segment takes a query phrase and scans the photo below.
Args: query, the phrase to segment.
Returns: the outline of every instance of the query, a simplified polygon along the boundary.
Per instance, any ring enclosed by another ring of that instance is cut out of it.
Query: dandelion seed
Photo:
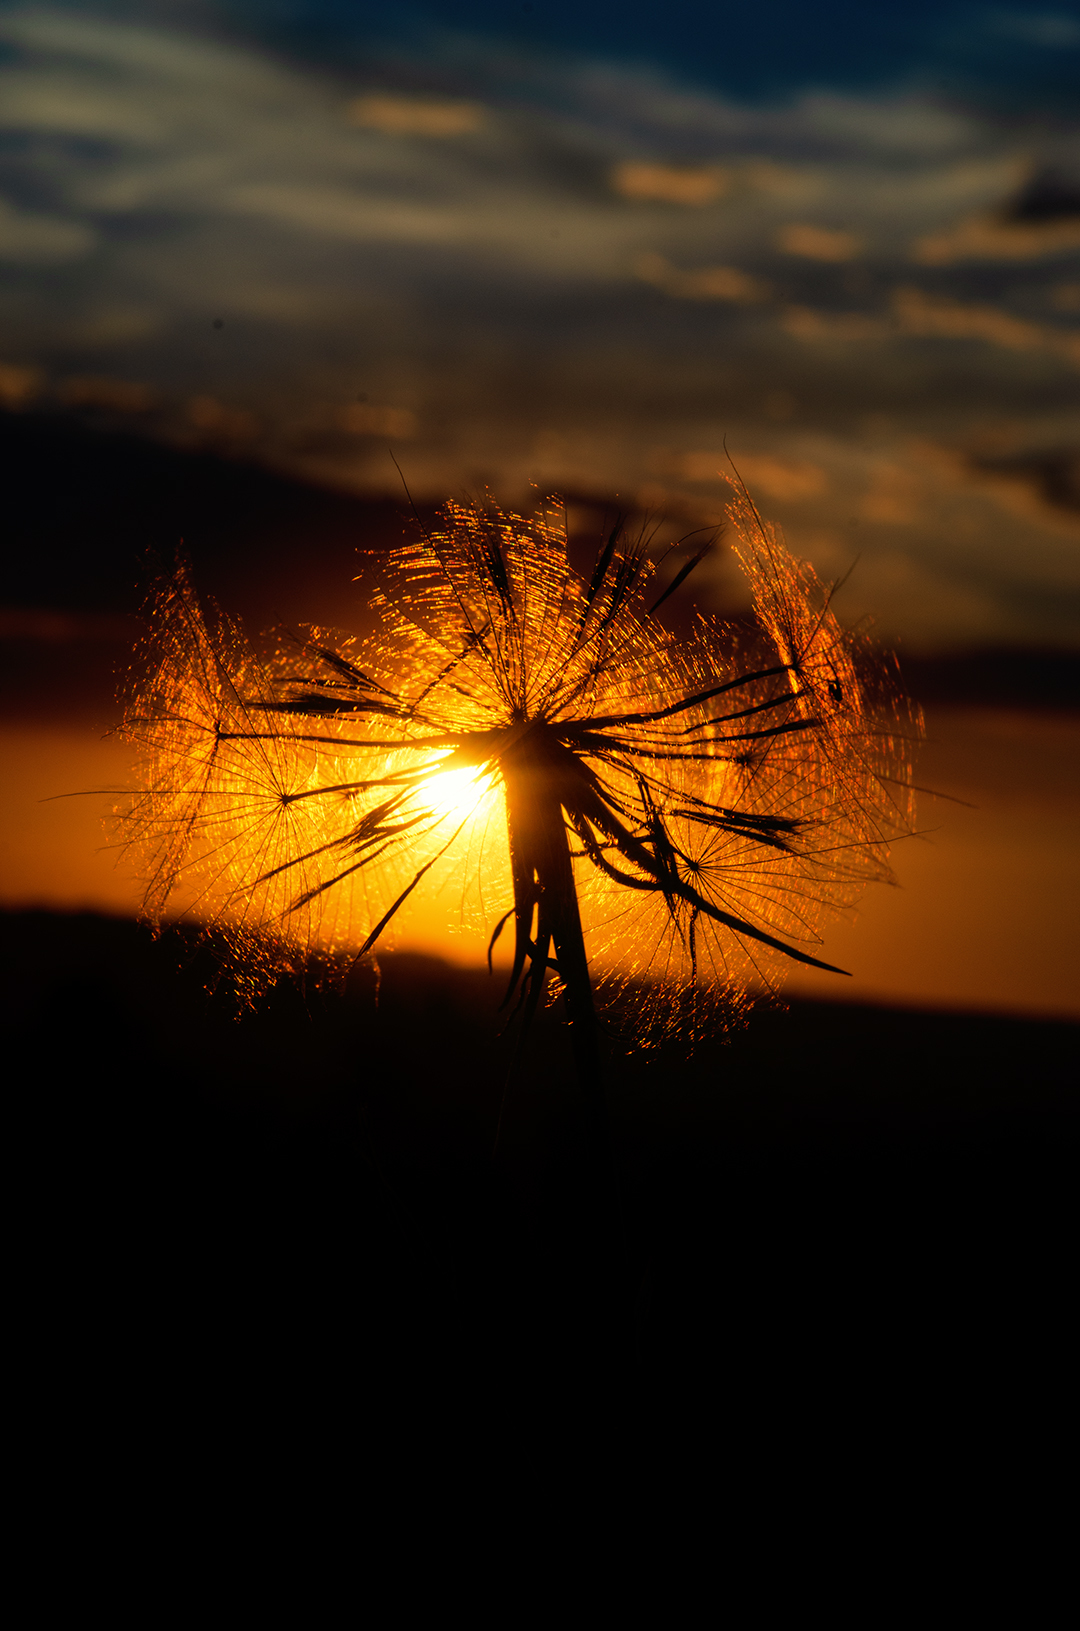
[[[147,910],[155,919],[180,909],[222,928],[250,985],[283,966],[299,966],[312,943],[366,953],[391,933],[414,892],[465,883],[464,909],[490,929],[492,947],[512,921],[513,953],[505,1005],[526,1025],[547,991],[561,991],[583,1076],[595,1067],[594,982],[607,1002],[631,992],[629,1022],[639,1041],[699,1033],[737,1012],[757,985],[775,986],[791,962],[831,969],[818,954],[822,918],[850,906],[868,882],[888,879],[887,843],[911,828],[909,755],[919,726],[879,661],[836,620],[829,595],[806,564],[794,560],[740,490],[730,510],[737,554],[753,587],[756,627],[751,633],[699,614],[689,637],[677,638],[659,622],[648,536],[611,531],[587,580],[570,566],[563,509],[551,499],[531,519],[480,505],[447,505],[438,529],[390,552],[373,602],[379,632],[361,639],[312,630],[305,644],[261,659],[220,611],[203,611],[182,568],[157,591],[144,674],[125,726],[144,756],[140,790],[123,813],[125,836],[148,868]],[[673,581],[681,581],[707,551],[696,551]]]

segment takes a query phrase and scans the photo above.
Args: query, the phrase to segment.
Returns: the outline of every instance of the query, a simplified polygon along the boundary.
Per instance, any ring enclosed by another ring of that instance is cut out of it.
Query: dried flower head
[[[551,500],[529,519],[484,505],[447,505],[438,528],[383,556],[377,634],[361,639],[312,630],[306,642],[259,658],[235,625],[213,608],[205,616],[183,569],[158,589],[145,674],[125,724],[143,754],[142,788],[123,815],[127,838],[148,863],[147,911],[159,921],[174,901],[224,930],[249,981],[301,960],[313,942],[366,954],[387,933],[414,890],[454,883],[467,912],[489,924],[492,944],[512,918],[515,945],[508,993],[529,1016],[546,988],[563,991],[581,1061],[593,1046],[593,978],[609,995],[630,989],[638,1039],[678,1031],[689,1036],[738,1008],[754,985],[775,985],[792,960],[829,969],[816,955],[823,915],[851,905],[868,881],[888,879],[887,842],[910,828],[909,756],[917,725],[865,644],[840,626],[812,569],[793,559],[741,491],[731,507],[738,557],[752,584],[756,622],[749,632],[698,614],[691,635],[676,639],[655,614],[705,552],[700,549],[650,606],[648,537],[610,533],[587,579],[570,566],[563,508]]]

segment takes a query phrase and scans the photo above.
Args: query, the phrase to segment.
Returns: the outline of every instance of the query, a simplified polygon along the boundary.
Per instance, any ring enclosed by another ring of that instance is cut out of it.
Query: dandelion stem
[[[603,1095],[600,1073],[595,1006],[563,805],[564,768],[556,744],[542,725],[519,740],[503,762],[510,852],[515,894],[516,952],[509,996],[522,976],[529,983],[522,1026],[525,1033],[546,986],[548,946],[553,943],[559,978],[562,982],[589,1143],[595,1151],[605,1144]],[[535,939],[531,934],[534,913],[537,921]]]

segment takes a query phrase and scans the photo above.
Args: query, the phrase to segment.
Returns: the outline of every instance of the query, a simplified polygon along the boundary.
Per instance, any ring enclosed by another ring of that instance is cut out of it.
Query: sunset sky
[[[263,3],[161,3],[0,7],[0,406],[9,425],[211,456],[365,500],[401,494],[391,449],[419,502],[489,485],[503,502],[528,503],[531,487],[567,492],[582,517],[613,499],[687,529],[720,518],[730,468],[826,579],[852,571],[837,609],[915,659],[1077,653],[1080,638],[1080,5],[909,4],[892,14],[856,4],[662,7],[454,4],[386,8],[315,0]],[[939,699],[922,777],[964,803],[926,802],[926,835],[896,857],[904,892],[878,890],[831,950],[860,976],[842,995],[1063,1010],[1075,1006],[1076,962],[1065,936],[1075,878],[1077,715],[970,696]],[[102,855],[88,802],[38,806],[45,794],[123,781],[122,748],[97,742],[108,718],[74,704],[8,711],[9,804],[2,853],[4,899],[133,909],[135,892]],[[75,582],[37,557],[23,532],[17,592],[0,611],[4,637],[46,656],[74,637],[114,652],[137,598],[99,586],[117,576],[113,557]],[[703,605],[738,610],[744,590],[723,550],[695,589]],[[302,572],[276,557],[243,611],[260,616]]]

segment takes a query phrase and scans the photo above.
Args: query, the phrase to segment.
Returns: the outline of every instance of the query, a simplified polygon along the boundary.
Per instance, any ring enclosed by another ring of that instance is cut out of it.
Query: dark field
[[[381,1416],[391,1395],[450,1407],[501,1398],[540,1414],[554,1398],[634,1401],[634,1412],[706,1407],[737,1424],[793,1408],[812,1417],[864,1397],[893,1420],[924,1407],[977,1412],[997,1388],[1041,1400],[1060,1360],[1072,1275],[1066,1216],[1074,1121],[1076,1026],[1015,1019],[804,1002],[758,1012],[730,1042],[706,1045],[693,1059],[614,1057],[607,1068],[614,1169],[609,1178],[586,1163],[559,1014],[545,1016],[509,1095],[499,1155],[491,1157],[509,1045],[496,1037],[498,991],[487,975],[408,955],[384,957],[378,996],[367,972],[342,994],[279,987],[262,1012],[235,1021],[226,995],[205,993],[214,958],[175,932],[157,941],[130,921],[26,911],[1,919],[16,1175],[26,1197],[20,1255],[46,1269],[33,1277],[48,1365],[58,1380],[184,1410],[192,1399],[279,1397],[274,1409],[343,1408]]]

